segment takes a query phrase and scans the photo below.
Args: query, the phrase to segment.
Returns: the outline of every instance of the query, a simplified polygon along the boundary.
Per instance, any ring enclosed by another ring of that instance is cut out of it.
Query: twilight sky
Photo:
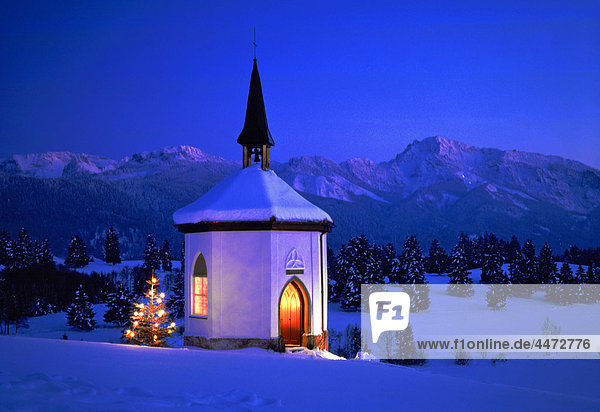
[[[458,1],[411,6],[399,1],[332,2],[307,0],[288,2],[270,1],[201,1],[3,2],[0,6],[0,137],[0,158],[15,153],[46,151],[86,152],[116,158],[169,145],[188,144],[230,159],[241,159],[241,149],[235,142],[242,128],[252,63],[252,29],[256,26],[259,65],[269,125],[276,144],[271,157],[279,162],[298,155],[320,155],[339,161],[354,157],[368,157],[376,161],[391,159],[411,141],[437,135],[475,145],[562,155],[600,168],[600,3],[596,1]]]

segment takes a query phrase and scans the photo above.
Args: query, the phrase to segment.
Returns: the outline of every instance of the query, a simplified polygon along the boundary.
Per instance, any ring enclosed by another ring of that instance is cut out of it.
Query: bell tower
[[[270,169],[270,147],[275,145],[268,127],[260,79],[258,71],[256,58],[254,57],[245,120],[243,129],[236,142],[243,146],[243,169],[255,163],[260,163],[263,170]]]

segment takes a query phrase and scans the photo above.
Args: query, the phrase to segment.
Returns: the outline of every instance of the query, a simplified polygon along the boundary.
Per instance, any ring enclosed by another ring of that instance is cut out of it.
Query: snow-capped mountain
[[[184,145],[167,147],[150,152],[140,152],[119,160],[114,160],[103,157],[85,154],[78,154],[67,152],[57,152],[37,153],[21,155],[14,155],[7,159],[0,161],[0,170],[8,174],[42,178],[49,178],[68,177],[78,173],[97,174],[105,174],[113,177],[125,175],[131,177],[137,173],[144,176],[151,171],[156,171],[184,163],[212,164],[217,163],[233,163],[219,157],[208,154],[195,147]]]
[[[392,242],[399,246],[408,232],[418,234],[425,243],[437,236],[448,248],[460,232],[477,233],[492,231],[504,238],[514,234],[540,242],[548,241],[559,249],[574,243],[583,246],[597,246],[597,235],[600,231],[600,172],[577,161],[541,154],[474,147],[458,141],[434,136],[411,144],[391,160],[377,163],[369,159],[351,159],[340,163],[321,157],[300,157],[272,165],[277,174],[332,216],[336,222],[336,228],[329,238],[335,248],[353,234],[364,233],[379,242]],[[107,225],[118,225],[130,242],[140,243],[147,232],[154,232],[178,243],[171,219],[172,212],[196,199],[224,177],[240,167],[240,162],[223,159],[190,146],[176,146],[137,154],[118,160],[83,154],[55,153],[17,155],[0,162],[0,202],[4,212],[0,214],[0,227],[16,231],[20,225],[51,233],[51,237],[68,239],[73,232],[79,231],[98,244]],[[55,229],[58,220],[62,229]]]
[[[96,174],[105,171],[113,170],[117,162],[113,160],[103,157],[84,154],[78,154],[67,152],[47,152],[22,155],[14,155],[7,159],[0,160],[0,171],[10,174],[43,178],[55,178],[70,175],[81,172]]]
[[[493,197],[510,199],[516,206],[524,208],[523,200],[528,200],[548,202],[566,210],[581,213],[588,213],[600,205],[600,172],[579,162],[557,157],[525,152],[478,148],[453,140],[447,140],[440,137],[431,137],[411,144],[392,160],[377,164],[369,159],[352,159],[339,164],[320,158],[309,158],[293,159],[282,168],[293,182],[311,177],[324,176],[330,185],[340,181],[345,182],[346,193],[342,196],[327,196],[327,192],[312,190],[310,185],[306,185],[303,191],[325,197],[333,197],[346,200],[349,192],[369,196],[375,199],[379,197],[390,200],[405,199],[417,194],[422,202],[436,203],[440,207],[449,206],[465,194],[481,186]]]

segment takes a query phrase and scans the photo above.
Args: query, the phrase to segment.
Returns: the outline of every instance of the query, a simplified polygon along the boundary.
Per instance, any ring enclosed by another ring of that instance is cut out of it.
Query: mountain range
[[[391,160],[377,163],[367,158],[357,158],[338,163],[323,157],[297,157],[283,163],[272,162],[275,172],[305,197],[328,212],[335,219],[335,228],[329,236],[329,244],[336,249],[352,235],[363,233],[378,243],[392,242],[399,249],[407,234],[418,234],[424,248],[436,236],[447,249],[453,245],[461,231],[475,235],[488,231],[509,239],[514,233],[523,241],[530,238],[539,246],[546,241],[559,252],[574,243],[581,247],[597,247],[600,243],[600,171],[576,161],[559,157],[518,151],[476,147],[436,136],[413,142]],[[5,228],[14,236],[20,227],[28,228],[34,237],[48,237],[57,255],[65,255],[68,240],[74,232],[89,241],[93,253],[100,257],[104,230],[111,224],[119,231],[126,257],[140,257],[147,233],[154,232],[159,240],[168,239],[177,250],[183,238],[172,225],[173,211],[195,200],[224,177],[241,166],[241,162],[223,159],[191,146],[177,146],[137,154],[118,160],[85,154],[58,152],[16,155],[0,161],[0,229]]]

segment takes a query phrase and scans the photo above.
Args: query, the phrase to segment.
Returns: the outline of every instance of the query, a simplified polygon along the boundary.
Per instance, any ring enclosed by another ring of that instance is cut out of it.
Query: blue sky
[[[354,157],[367,157],[379,161],[391,159],[413,140],[438,135],[475,145],[556,154],[600,167],[600,2],[457,1],[413,5],[403,2],[364,1],[360,2],[213,2],[209,1],[155,2],[3,2],[0,8],[1,94],[0,101],[0,155],[53,150],[94,153],[115,158],[168,145],[189,144],[230,159],[241,158],[241,150],[235,142],[243,124],[252,60],[252,29],[256,26],[259,66],[270,128],[276,143],[271,155],[282,162],[295,155],[321,155],[339,161]]]

